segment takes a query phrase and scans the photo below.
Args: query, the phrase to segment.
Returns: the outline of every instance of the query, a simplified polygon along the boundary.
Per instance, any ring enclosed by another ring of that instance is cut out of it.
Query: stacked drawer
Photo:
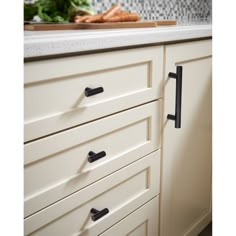
[[[160,155],[158,149],[160,148],[161,100],[163,58],[163,47],[149,47],[144,48],[72,57],[25,63],[25,203],[25,235],[37,235],[50,236],[85,235],[89,236],[102,235],[145,235],[152,236],[158,234],[158,200],[160,177]]]

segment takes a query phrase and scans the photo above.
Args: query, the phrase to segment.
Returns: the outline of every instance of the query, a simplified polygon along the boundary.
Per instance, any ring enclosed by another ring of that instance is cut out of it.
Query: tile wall
[[[125,11],[126,10],[137,12],[141,15],[142,19],[152,20],[161,19],[176,19],[178,23],[186,24],[203,23],[211,23],[212,19],[212,0],[91,0],[93,5],[96,12],[102,12],[111,7],[115,3],[120,3]],[[31,2],[35,0],[25,0],[25,2]]]

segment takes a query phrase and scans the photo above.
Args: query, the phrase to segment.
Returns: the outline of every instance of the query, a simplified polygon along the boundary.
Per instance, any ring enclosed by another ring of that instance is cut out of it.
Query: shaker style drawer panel
[[[24,118],[25,126],[25,141],[29,141],[71,127],[135,106],[161,97],[163,62],[163,47],[150,47],[138,49],[134,49],[97,54],[33,62],[25,63],[25,90],[24,94],[25,98],[25,114]]]
[[[131,212],[135,210],[154,197],[159,194],[160,184],[160,162],[159,151],[157,151],[131,164],[95,183],[44,209],[25,219],[25,235],[50,236],[55,235],[60,236],[81,235],[92,236],[100,234],[126,216]]]
[[[159,208],[159,196],[158,196],[153,199],[137,210],[103,233],[99,235],[101,236],[158,236]]]
[[[30,215],[37,211],[102,178],[144,156],[160,148],[161,100],[154,102],[125,111],[60,133],[29,143],[25,145],[25,165],[24,178],[25,182],[24,186],[25,192],[25,217]]]

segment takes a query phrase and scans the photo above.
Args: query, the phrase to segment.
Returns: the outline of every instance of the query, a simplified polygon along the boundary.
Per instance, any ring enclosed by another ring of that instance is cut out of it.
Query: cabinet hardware
[[[102,209],[104,210],[99,211],[94,208],[93,207],[90,211],[93,215],[91,217],[92,220],[95,221],[96,221],[101,218],[105,215],[109,213],[109,209],[107,208]]]
[[[101,158],[105,157],[106,156],[106,152],[104,151],[98,152],[100,153],[95,153],[91,151],[87,154],[89,155],[88,159],[88,163],[89,161],[91,163],[96,161],[100,159]]]
[[[171,78],[176,79],[176,91],[175,108],[175,115],[168,114],[167,117],[167,119],[176,121],[175,122],[175,128],[181,128],[181,112],[182,94],[182,66],[177,66],[176,73],[169,72],[168,77]]]
[[[104,91],[103,87],[100,87],[92,89],[87,87],[86,89],[85,87],[85,96],[88,97],[98,94],[104,92]]]

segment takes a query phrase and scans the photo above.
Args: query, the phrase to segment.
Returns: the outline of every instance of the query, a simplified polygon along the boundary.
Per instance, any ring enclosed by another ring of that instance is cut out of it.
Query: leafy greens
[[[95,13],[94,12],[91,5],[91,1],[89,0],[37,0],[35,3],[31,4],[24,3],[24,20],[32,20],[35,15],[39,16],[43,21],[48,22],[57,22],[59,23],[68,22],[73,19],[74,15],[92,15]]]

